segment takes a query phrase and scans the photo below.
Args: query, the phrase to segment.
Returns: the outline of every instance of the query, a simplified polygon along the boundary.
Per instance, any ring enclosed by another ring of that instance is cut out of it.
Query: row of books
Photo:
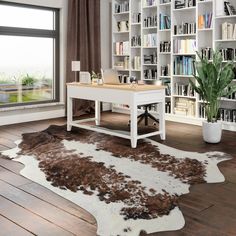
[[[163,80],[163,84],[165,87],[165,92],[166,96],[171,96],[171,84],[170,79],[163,79],[162,82]]]
[[[115,45],[115,54],[118,55],[128,55],[130,50],[129,41],[124,41],[126,42],[116,42]]]
[[[228,109],[223,108],[219,109],[219,120],[227,122],[232,122],[236,123],[236,109]]]
[[[235,0],[228,1],[224,0],[217,0],[216,3],[216,16],[232,15],[236,15],[236,13],[235,9],[231,3],[231,2],[235,2]]]
[[[185,96],[194,97],[195,95],[195,93],[191,85],[192,84],[185,84],[179,83],[175,83],[174,87],[175,95]]]
[[[132,68],[135,70],[140,70],[141,68],[141,57],[139,56],[135,56],[132,60]]]
[[[172,113],[171,112],[171,102],[169,101],[165,103],[165,112],[168,114]]]
[[[175,101],[174,113],[177,115],[190,116],[195,116],[195,102],[193,100],[184,98],[176,98]]]
[[[229,95],[225,98],[230,99],[231,99],[236,101],[236,92],[232,92],[234,93],[231,93],[231,95]],[[227,91],[229,91],[228,89]]]
[[[228,23],[229,22],[224,22],[222,25],[222,39],[224,40],[231,39],[235,39],[236,41],[236,24]]]
[[[143,73],[144,73],[143,76],[144,74],[144,79],[147,80],[157,80],[158,76],[157,73],[157,69],[145,69]]]
[[[144,7],[151,6],[156,6],[157,4],[157,0],[143,0],[143,5]]]
[[[153,53],[148,55],[144,55],[144,64],[157,64],[157,53],[155,50]]]
[[[166,64],[168,65],[161,66],[161,69],[160,67],[161,71],[159,72],[161,72],[161,76],[170,76],[171,72],[171,69],[170,64]]]
[[[115,13],[120,13],[129,11],[129,1],[125,1],[121,3],[115,3],[115,7],[114,5],[115,9]]]
[[[207,48],[202,48],[200,52],[202,58],[207,58],[208,60],[212,60],[213,58],[213,49],[209,47],[205,47]]]
[[[156,27],[157,25],[157,15],[152,15],[154,16],[146,17],[143,21],[143,27],[147,27],[145,28],[152,27]]]
[[[143,46],[146,47],[156,47],[157,45],[157,34],[155,33],[151,34],[147,34],[143,36]]]
[[[131,42],[131,46],[133,47],[137,47],[141,46],[141,35],[134,35],[133,37],[132,35]]]
[[[196,0],[175,0],[175,9],[179,9],[184,8],[196,6]]]
[[[114,64],[114,68],[118,70],[129,70],[129,57],[124,57],[123,61],[116,61]]]
[[[133,13],[132,16],[132,23],[140,23],[141,21],[141,13]]]
[[[218,50],[220,51],[224,61],[236,61],[236,48],[226,48]]]
[[[173,70],[174,75],[192,75],[194,71],[194,67],[193,65],[194,59],[193,57],[185,56],[178,56],[174,58],[174,63],[173,61],[174,67],[174,72]]]
[[[120,32],[124,32],[129,31],[129,21],[120,21],[118,22],[117,23],[117,31]]]
[[[178,25],[174,25],[174,35],[192,34],[195,34],[196,32],[196,24],[195,22],[191,23],[186,23],[182,22],[182,24]]]
[[[198,18],[198,29],[203,29],[212,28],[212,17],[213,15],[211,11],[210,13],[206,13],[202,15],[199,15]]]
[[[160,13],[159,18],[160,24],[159,28],[160,26],[160,30],[169,29],[171,28],[171,20],[170,16],[162,13]]]
[[[160,4],[171,3],[171,0],[160,0]]]
[[[130,83],[130,77],[128,75],[120,74],[118,76],[120,83],[126,83],[124,84],[129,83]]]
[[[171,41],[161,41],[160,44],[160,52],[171,52]]]
[[[177,39],[173,41],[174,45],[173,52],[174,50],[174,53],[184,54],[187,53],[195,53],[196,51],[196,40],[194,39]]]

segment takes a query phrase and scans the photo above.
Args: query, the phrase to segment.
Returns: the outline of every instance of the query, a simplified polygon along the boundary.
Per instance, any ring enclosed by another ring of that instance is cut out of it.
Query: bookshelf
[[[190,89],[189,80],[194,80],[191,69],[192,60],[196,59],[196,55],[195,50],[208,55],[211,49],[221,49],[232,48],[236,49],[236,38],[222,38],[222,24],[225,22],[232,24],[236,24],[236,15],[226,15],[221,5],[219,5],[222,0],[190,1],[190,4],[176,7],[175,0],[113,0],[112,3],[112,48],[112,61],[113,67],[118,69],[120,76],[124,77],[122,81],[129,82],[129,77],[134,77],[138,80],[152,81],[156,80],[167,86],[166,93],[166,116],[167,120],[186,123],[190,124],[201,125],[205,115],[203,109],[203,102],[199,96]],[[236,110],[236,95],[229,98],[221,98],[222,118],[224,115],[223,128],[236,131],[236,120],[230,119]],[[121,55],[117,55],[116,50],[116,42],[129,42],[129,48]],[[120,32],[117,28],[117,22],[128,21],[129,28]],[[122,105],[115,104],[112,111],[128,113],[128,108]],[[115,12],[115,4],[124,4],[129,6],[128,10],[123,12]],[[189,65],[184,70],[182,65],[181,70],[177,70],[179,63],[183,65]],[[232,5],[236,8],[236,2],[233,0],[229,0]],[[232,61],[236,64],[236,54]],[[228,51],[222,50],[222,53],[228,54]],[[188,107],[187,112],[182,106]],[[232,83],[236,83],[236,78]],[[228,61],[227,57],[224,62]]]

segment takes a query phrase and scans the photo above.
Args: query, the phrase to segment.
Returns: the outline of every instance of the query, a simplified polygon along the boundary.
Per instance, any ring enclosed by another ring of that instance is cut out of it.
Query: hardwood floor
[[[51,235],[55,236],[66,235],[96,236],[96,222],[94,218],[84,210],[41,186],[19,175],[22,165],[13,161],[9,161],[4,159],[0,159],[0,235],[4,236],[39,235]],[[151,236],[230,236],[236,235],[236,133],[232,132],[224,131],[222,142],[217,145],[212,145],[204,143],[201,136],[201,127],[194,126],[190,125],[167,122],[167,140],[163,142],[158,138],[154,139],[169,146],[184,150],[201,152],[216,151],[221,151],[232,155],[233,159],[229,161],[221,163],[219,166],[226,179],[225,183],[215,184],[203,184],[191,187],[191,193],[181,197],[180,206],[186,221],[185,227],[180,231],[156,233]],[[44,121],[27,123],[8,126],[0,126],[0,151],[15,147],[14,141],[20,139],[22,133],[40,131],[52,124],[61,125],[65,124],[65,119],[56,119]],[[105,126],[109,127],[127,129],[128,116],[106,113],[102,116]]]

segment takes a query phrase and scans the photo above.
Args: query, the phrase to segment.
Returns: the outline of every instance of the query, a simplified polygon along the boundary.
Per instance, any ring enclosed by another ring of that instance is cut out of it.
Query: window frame
[[[11,107],[27,106],[41,104],[56,103],[60,101],[60,45],[60,8],[54,8],[34,5],[28,4],[9,2],[1,2],[0,5],[4,5],[16,7],[21,7],[33,9],[47,10],[52,11],[55,15],[54,22],[55,26],[54,30],[35,29],[29,28],[14,27],[0,26],[0,36],[14,36],[33,37],[46,38],[50,38],[54,40],[54,47],[53,52],[54,56],[53,71],[53,91],[54,99],[42,101],[16,103],[12,103],[1,105],[0,104],[0,108]]]

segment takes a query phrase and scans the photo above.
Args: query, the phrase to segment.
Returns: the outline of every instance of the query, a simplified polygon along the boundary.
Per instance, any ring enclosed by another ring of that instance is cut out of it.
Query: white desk
[[[149,137],[156,135],[160,135],[162,140],[165,140],[165,87],[161,86],[149,85],[138,85],[134,86],[128,85],[87,85],[76,83],[68,83],[67,86],[67,130],[71,131],[72,126],[86,129],[120,137],[123,138],[130,139],[132,148],[136,148],[137,144],[137,140]],[[100,123],[100,102],[104,102],[120,104],[127,104],[130,108],[130,122],[131,120],[130,129],[130,133],[126,134],[127,133],[106,129],[99,127]],[[137,120],[137,106],[141,105],[150,104],[154,103],[158,103],[159,119],[159,131],[157,131],[141,135],[138,135]],[[74,98],[79,99],[91,100],[95,101],[95,118],[90,119],[86,119],[75,121],[73,120],[72,101]],[[90,126],[81,124],[89,121],[95,121],[96,126]]]

